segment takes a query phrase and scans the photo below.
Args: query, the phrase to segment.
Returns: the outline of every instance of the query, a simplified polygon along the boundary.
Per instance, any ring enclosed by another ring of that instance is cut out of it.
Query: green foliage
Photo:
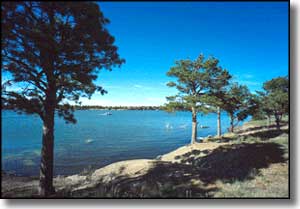
[[[243,120],[247,118],[248,115],[251,115],[255,113],[257,108],[257,98],[253,95],[252,95],[247,87],[247,86],[236,84],[238,83],[233,83],[230,87],[230,88],[226,93],[224,96],[222,108],[227,112],[231,119],[232,125],[235,126],[238,122]],[[233,124],[235,120],[236,124]]]
[[[97,78],[100,70],[105,69],[111,70],[115,66],[119,66],[125,61],[119,58],[117,48],[114,44],[114,38],[110,35],[105,26],[109,21],[103,15],[96,3],[88,2],[4,2],[1,6],[2,14],[1,18],[2,36],[1,40],[2,48],[1,52],[2,58],[2,71],[6,72],[10,75],[11,79],[4,84],[6,86],[21,87],[20,90],[7,90],[10,88],[5,88],[2,95],[2,103],[7,105],[16,110],[30,114],[39,114],[44,121],[46,113],[46,109],[54,108],[58,111],[59,115],[69,122],[75,122],[72,112],[72,107],[67,103],[71,101],[78,103],[80,97],[90,97],[96,90],[102,94],[107,93],[101,86],[97,86],[94,82]]]
[[[222,69],[219,65],[219,61],[214,57],[210,57],[205,60],[205,57],[201,54],[197,59],[193,61],[189,60],[184,60],[176,61],[175,64],[167,73],[168,76],[176,79],[176,81],[172,81],[167,84],[167,86],[175,88],[178,90],[178,94],[173,96],[167,97],[168,103],[165,108],[167,111],[186,110],[192,111],[190,110],[195,107],[196,112],[200,112],[207,113],[211,111],[211,107],[209,105],[212,99],[211,96],[219,94],[224,85],[227,85],[228,81],[231,77],[227,70]]]
[[[261,101],[257,100],[257,104],[258,106],[256,110],[257,111],[252,114],[252,119],[255,120],[262,120],[266,119],[266,114],[262,111],[260,102]]]
[[[280,77],[274,78],[269,81],[268,81],[263,84],[263,88],[266,92],[268,94],[278,92],[288,93],[289,88],[289,84],[288,77],[286,76],[284,77]]]
[[[264,83],[263,86],[264,91],[262,92],[257,92],[260,96],[260,110],[270,117],[272,115],[274,115],[277,123],[278,126],[280,124],[279,123],[282,119],[283,114],[288,114],[289,106],[289,98],[288,94],[289,82],[287,77],[278,77]]]

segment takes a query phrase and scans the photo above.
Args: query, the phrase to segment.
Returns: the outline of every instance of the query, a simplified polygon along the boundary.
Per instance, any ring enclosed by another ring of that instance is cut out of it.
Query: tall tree
[[[221,128],[221,111],[226,107],[224,107],[226,103],[226,93],[228,90],[229,81],[232,77],[227,71],[223,71],[223,73],[219,75],[215,81],[214,81],[212,86],[209,92],[208,103],[211,107],[211,111],[216,113],[217,115],[217,136],[221,138],[222,133]]]
[[[230,118],[230,129],[229,127],[230,132],[234,132],[234,127],[241,121],[245,120],[248,116],[253,114],[257,108],[257,104],[255,98],[250,92],[247,86],[236,84],[238,83],[232,83],[228,91],[226,93],[223,102],[224,100],[223,107],[224,109],[228,114]]]
[[[275,118],[275,120],[277,127],[277,129],[280,129],[280,123],[284,114],[288,114],[289,104],[289,98],[288,94],[289,86],[289,82],[287,77],[278,77],[264,83],[263,86],[264,91],[262,92],[257,92],[260,94],[261,98],[261,107],[263,112],[267,115],[269,120],[272,114]]]
[[[210,92],[215,92],[211,89],[213,89],[216,83],[226,83],[226,81],[222,81],[227,79],[229,75],[227,71],[222,69],[219,65],[219,61],[214,57],[210,57],[205,60],[205,57],[201,54],[197,59],[193,61],[189,60],[181,60],[175,62],[175,66],[170,69],[167,73],[167,75],[176,79],[176,81],[172,81],[167,84],[170,87],[174,87],[178,90],[178,94],[174,96],[167,97],[168,102],[165,107],[167,111],[186,110],[191,111],[192,115],[192,131],[191,144],[196,143],[197,133],[197,113],[199,112],[206,113],[210,111],[209,102],[210,98],[209,96]]]
[[[75,123],[76,121],[73,115],[73,110],[68,101],[78,103],[81,96],[90,98],[93,93],[97,91],[102,94],[107,93],[104,89],[94,83],[101,69],[111,69],[122,64],[124,60],[119,57],[113,38],[104,26],[110,21],[104,17],[97,3],[87,2],[5,2],[1,4],[2,16],[2,37],[1,41],[2,47],[2,71],[8,72],[11,78],[5,84],[21,87],[19,91],[6,89],[2,95],[5,102],[17,112],[31,114],[38,114],[43,122],[43,129],[40,174],[40,195],[49,196],[54,192],[53,183],[54,128],[54,120],[55,112],[67,122]]]

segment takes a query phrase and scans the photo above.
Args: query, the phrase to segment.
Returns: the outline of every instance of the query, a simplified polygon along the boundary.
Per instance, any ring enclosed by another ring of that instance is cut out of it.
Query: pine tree
[[[284,114],[288,114],[289,106],[289,97],[288,93],[289,89],[289,82],[287,77],[278,77],[264,83],[263,86],[264,91],[262,92],[257,92],[260,94],[261,98],[261,108],[264,113],[268,116],[269,120],[272,114],[275,118],[277,129],[280,129],[280,122],[282,121],[282,117]]]
[[[166,111],[186,110],[192,112],[192,131],[191,144],[196,143],[197,133],[197,113],[208,113],[211,107],[209,105],[212,91],[215,95],[215,92],[214,88],[222,83],[226,83],[230,76],[228,72],[224,70],[218,65],[219,61],[213,57],[209,57],[206,61],[204,55],[201,54],[197,59],[193,61],[189,60],[181,60],[175,62],[175,66],[170,69],[167,73],[168,76],[176,79],[176,82],[172,81],[167,84],[170,87],[174,87],[178,90],[178,94],[174,96],[167,97],[168,102],[165,107]]]
[[[9,80],[3,86],[7,86],[2,93],[2,101],[20,113],[38,114],[43,122],[43,130],[40,175],[40,195],[49,196],[54,192],[53,183],[54,130],[54,120],[55,112],[67,122],[75,123],[72,106],[68,102],[78,103],[81,96],[90,97],[96,90],[102,94],[107,93],[101,86],[97,86],[94,82],[97,78],[100,70],[105,69],[111,70],[115,66],[119,66],[125,61],[119,57],[113,38],[104,26],[110,21],[104,17],[97,3],[87,2],[5,2],[1,4],[2,16],[2,36],[1,40],[2,48],[2,70],[9,74]],[[9,86],[18,87],[22,90],[9,90]]]
[[[230,132],[234,132],[234,127],[241,121],[245,120],[248,116],[253,114],[257,108],[257,104],[255,98],[250,92],[247,86],[243,85],[239,85],[238,83],[232,83],[230,87],[228,91],[227,91],[223,100],[224,101],[223,106],[224,109],[228,114],[230,118],[230,129],[229,127]]]

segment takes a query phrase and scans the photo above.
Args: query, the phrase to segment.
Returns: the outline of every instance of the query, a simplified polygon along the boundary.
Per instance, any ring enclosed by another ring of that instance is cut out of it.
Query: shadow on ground
[[[252,178],[259,173],[258,169],[267,167],[273,163],[285,162],[284,151],[281,146],[275,143],[255,143],[249,144],[245,143],[241,144],[226,145],[218,148],[212,151],[203,157],[197,157],[203,152],[209,152],[195,150],[177,157],[182,163],[158,162],[144,175],[133,178],[126,176],[122,176],[116,179],[108,185],[101,184],[88,190],[77,191],[72,193],[72,197],[82,197],[86,196],[91,197],[124,197],[129,198],[146,197],[181,197],[185,198],[198,197],[212,197],[214,192],[218,190],[214,183],[218,180],[225,182],[232,182],[237,180],[242,181]]]
[[[289,134],[289,130],[267,130],[263,131],[252,133],[244,136],[248,136],[260,138],[260,140],[265,141],[265,140],[269,140],[269,139],[277,137],[283,134]]]

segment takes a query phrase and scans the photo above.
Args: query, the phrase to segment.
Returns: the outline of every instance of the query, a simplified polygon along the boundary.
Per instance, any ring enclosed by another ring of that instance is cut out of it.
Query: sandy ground
[[[175,156],[181,156],[194,150],[205,151],[210,151],[217,148],[217,147],[230,143],[221,143],[209,142],[207,143],[196,143],[192,145],[187,145],[179,148],[171,152],[164,155],[160,158],[162,161],[177,162],[181,161]],[[200,154],[199,158],[200,157],[207,155],[203,153],[202,156]]]
[[[154,167],[156,162],[166,162],[179,163],[180,159],[176,156],[181,156],[185,154],[190,153],[194,150],[205,151],[210,151],[228,143],[218,143],[210,142],[208,143],[196,143],[192,145],[187,145],[179,148],[171,152],[164,155],[160,156],[160,159],[155,160],[151,159],[145,159],[129,160],[113,163],[102,168],[96,170],[90,175],[78,175],[78,174],[66,177],[59,177],[55,178],[54,182],[57,189],[63,189],[67,185],[72,186],[71,191],[81,190],[94,187],[101,182],[102,183],[107,183],[112,181],[116,179],[125,178],[132,178],[144,175],[152,168]],[[203,157],[207,154],[202,154]]]

